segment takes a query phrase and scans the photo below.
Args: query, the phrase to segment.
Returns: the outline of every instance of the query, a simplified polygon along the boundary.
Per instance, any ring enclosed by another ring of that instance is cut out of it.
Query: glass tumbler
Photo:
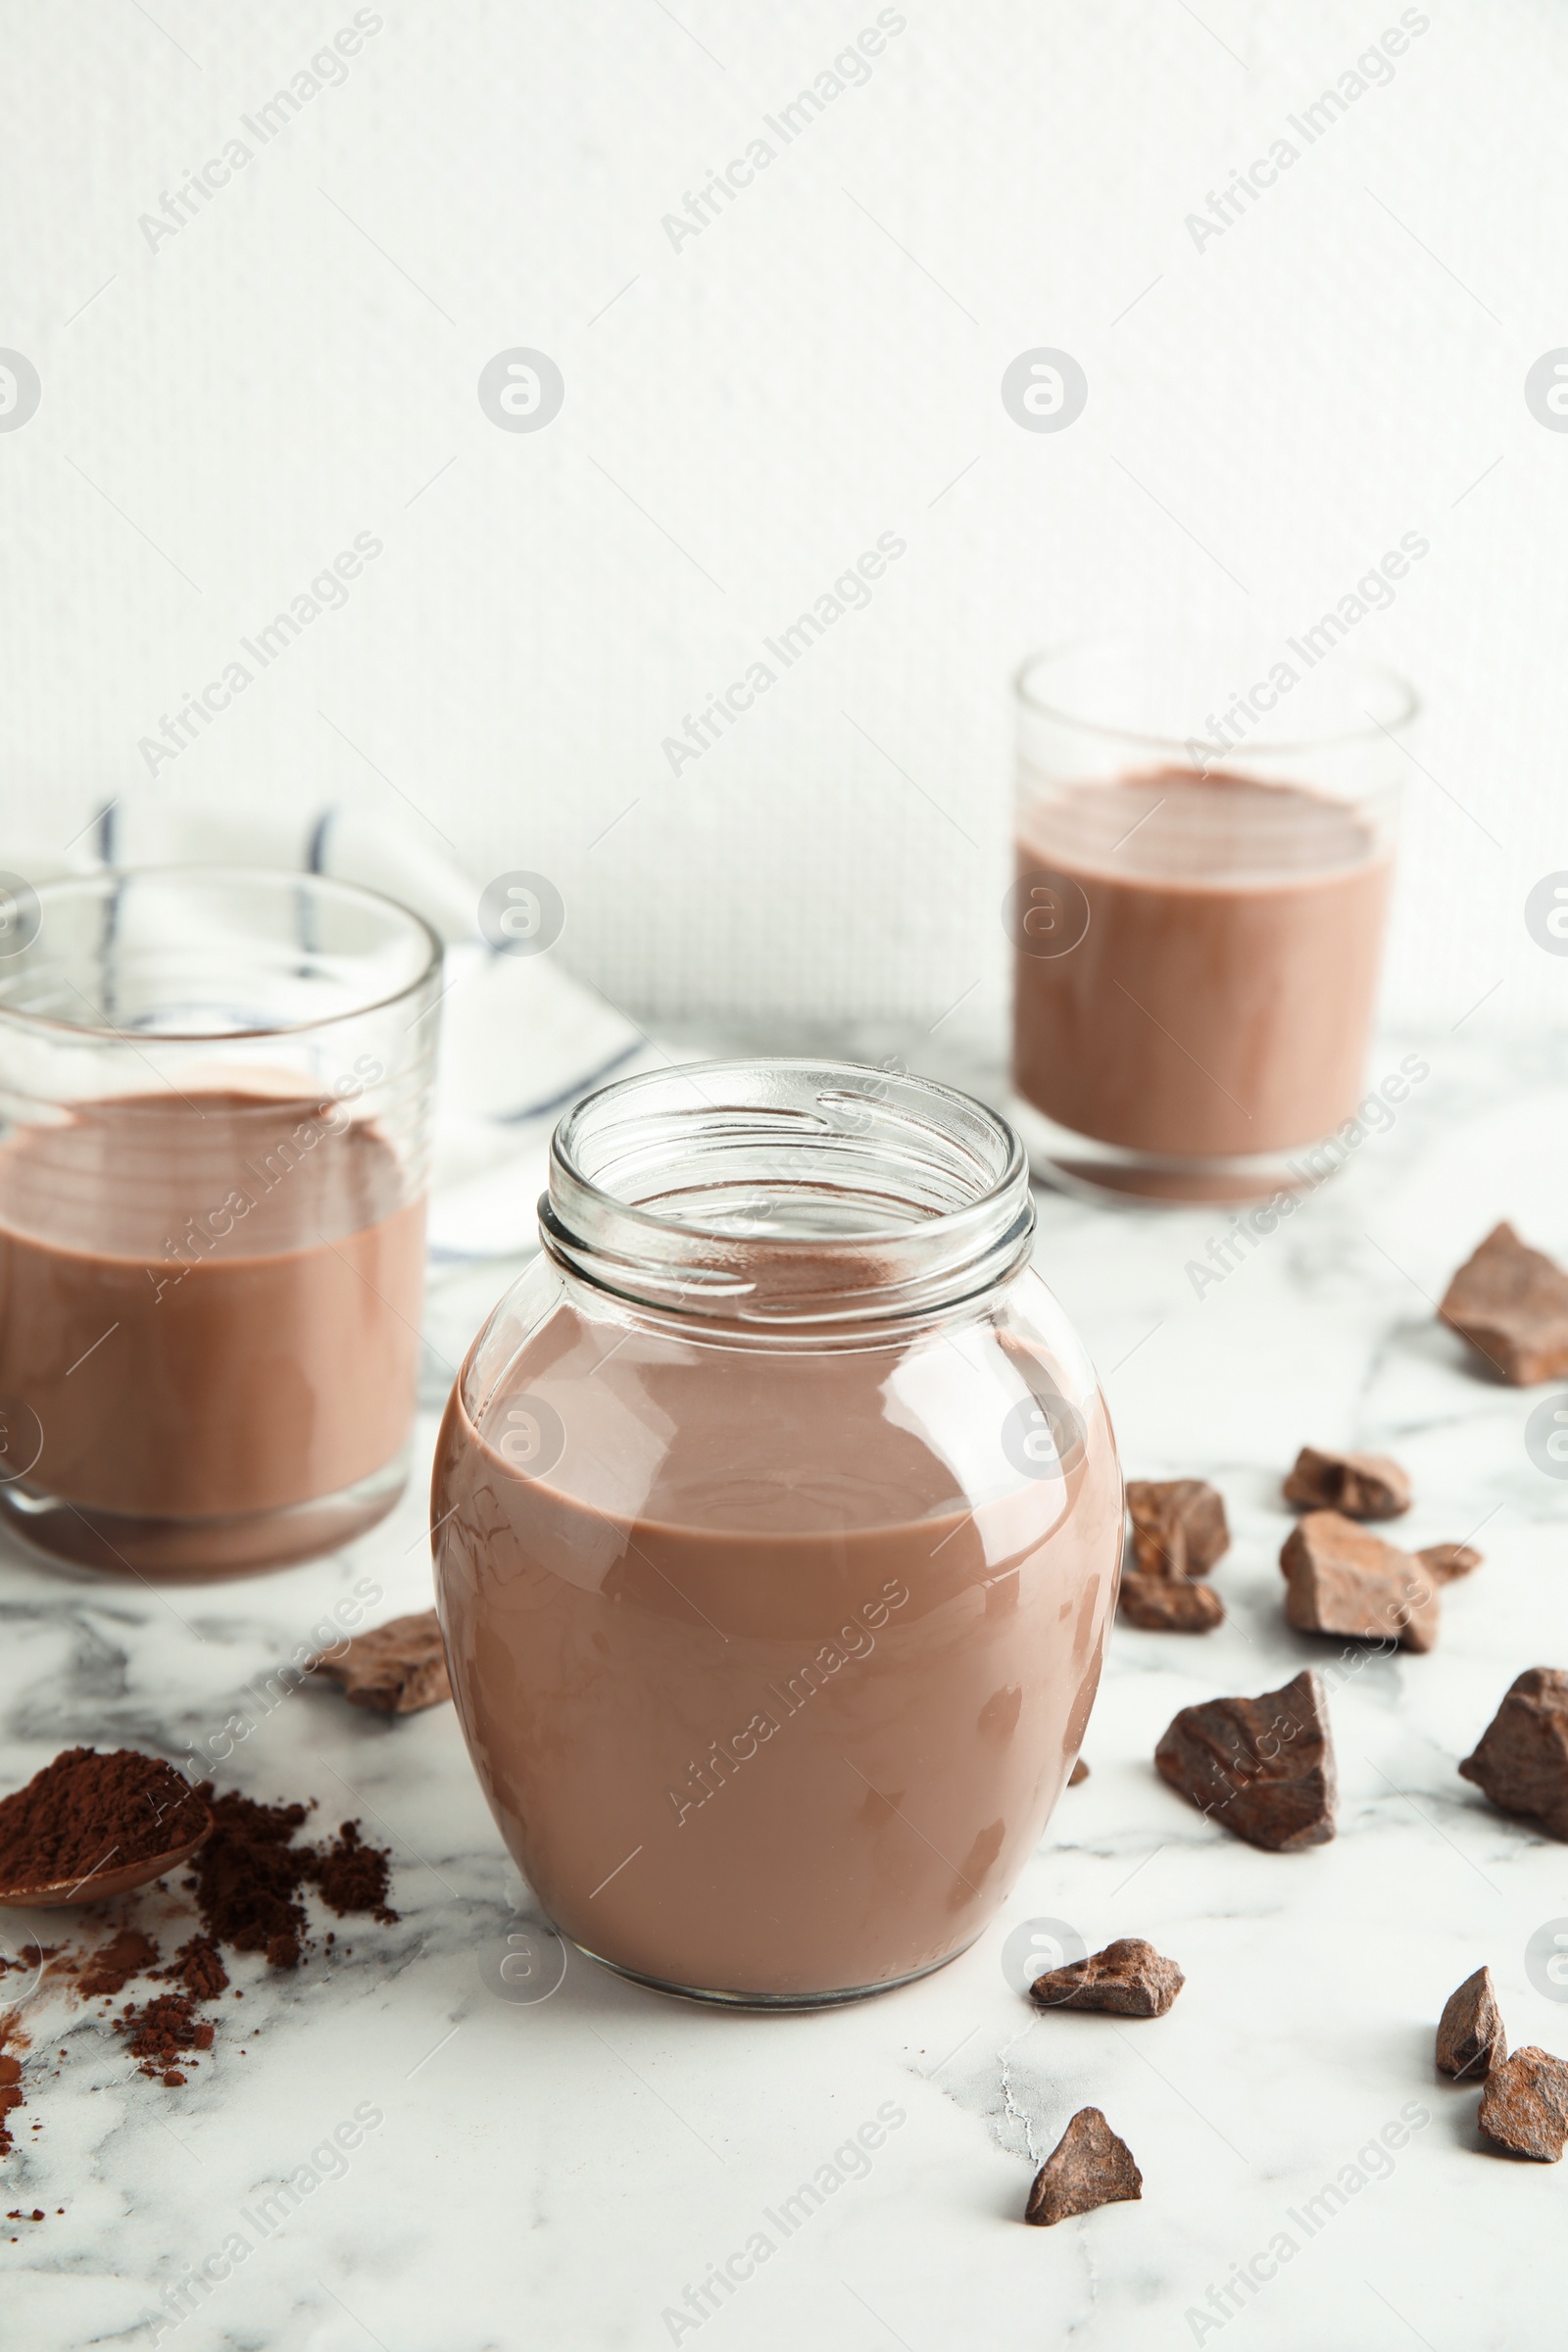
[[[512,1855],[564,1936],[624,1975],[668,1991],[758,2008],[848,2001],[940,1967],[982,1933],[1034,1848],[1078,1751],[1097,1686],[1121,1551],[1123,1493],[1110,1425],[1085,1350],[1030,1260],[1033,1210],[1022,1148],[1004,1119],[943,1085],[829,1061],[755,1059],[635,1076],[589,1097],[558,1127],[540,1217],[543,1251],[481,1329],[457,1380],[437,1446],[432,1494],[437,1592],[460,1719],[477,1773]]]
[[[33,1546],[75,1562],[156,1576],[211,1577],[301,1560],[354,1538],[391,1509],[405,1482],[416,1394],[427,1163],[442,949],[422,919],[368,890],[309,874],[185,867],[73,877],[15,894],[0,953],[0,1515]]]
[[[1416,706],[1404,683],[1341,652],[1332,613],[1306,639],[1259,649],[1178,635],[1163,643],[1101,640],[1033,659],[1016,679],[1018,757],[1015,876],[1004,911],[1014,954],[1013,1112],[1040,1174],[1093,1196],[1175,1201],[1242,1201],[1294,1193],[1315,1180],[1312,1152],[1353,1116],[1363,1086],[1393,864],[1401,742]]]

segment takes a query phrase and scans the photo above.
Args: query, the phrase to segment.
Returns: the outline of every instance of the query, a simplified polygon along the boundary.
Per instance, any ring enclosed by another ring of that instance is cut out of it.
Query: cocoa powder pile
[[[105,1756],[82,1747],[65,1752],[22,1789],[0,1801],[0,1887],[76,1882],[113,1850],[117,1860],[154,1859],[211,1827],[181,1885],[195,1899],[200,1925],[166,1966],[152,1936],[124,1924],[88,1954],[54,1946],[29,1949],[24,1958],[88,2000],[115,1997],[137,1977],[158,1980],[171,1988],[127,2003],[115,2022],[141,2073],[172,2088],[186,2083],[190,2053],[212,2048],[216,2025],[198,2013],[230,1985],[221,1947],[264,1954],[270,1969],[302,1966],[310,1937],[304,1890],[313,1885],[329,1910],[394,1924],[398,1915],[387,1903],[391,1854],[363,1841],[357,1822],[341,1823],[337,1837],[318,1844],[294,1841],[315,1804],[266,1805],[205,1783],[193,1790],[169,1765],[127,1750]],[[14,2145],[8,2119],[24,2100],[21,2063],[13,2050],[26,2045],[15,2012],[0,2015],[0,2157]]]
[[[124,1749],[106,1754],[80,1746],[64,1752],[23,1788],[0,1800],[0,1889],[15,1889],[79,1884],[100,1869],[152,1860],[200,1837],[207,1816],[200,1797],[168,1762]]]
[[[385,1924],[397,1919],[387,1905],[390,1854],[362,1842],[356,1823],[341,1824],[337,1840],[323,1847],[292,1842],[309,1810],[300,1804],[266,1806],[231,1791],[218,1796],[209,1782],[196,1792],[211,1808],[215,1828],[193,1862],[193,1886],[207,1936],[237,1950],[265,1950],[270,1967],[292,1968],[299,1965],[308,1921],[300,1889],[314,1882],[327,1906],[340,1916],[367,1912]]]

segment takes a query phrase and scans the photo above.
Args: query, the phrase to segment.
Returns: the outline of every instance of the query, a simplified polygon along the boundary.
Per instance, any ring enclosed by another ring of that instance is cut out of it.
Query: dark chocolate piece
[[[1482,2133],[1511,2154],[1543,2162],[1559,2162],[1568,2136],[1568,2064],[1535,2045],[1527,2045],[1493,2065],[1487,2079],[1477,2118]]]
[[[1083,1758],[1079,1757],[1073,1765],[1067,1785],[1071,1787],[1079,1785],[1090,1777],[1090,1768]]]
[[[1122,1614],[1130,1623],[1142,1629],[1193,1633],[1208,1632],[1223,1622],[1224,1608],[1218,1594],[1210,1586],[1180,1577],[1157,1574],[1123,1573],[1118,1593]]]
[[[1047,2227],[1113,2201],[1141,2201],[1143,2177],[1128,2147],[1112,2130],[1098,2107],[1085,2107],[1073,2116],[1055,2149],[1042,2166],[1031,2188],[1025,2219],[1029,2223]]]
[[[1132,1522],[1135,1570],[1146,1575],[1196,1576],[1205,1574],[1229,1547],[1230,1538],[1222,1495],[1209,1482],[1192,1478],[1167,1481],[1132,1481],[1127,1488],[1127,1503]]]
[[[1514,1681],[1473,1753],[1458,1765],[1460,1775],[1480,1787],[1492,1802],[1502,1810],[1538,1819],[1550,1836],[1568,1842],[1568,1674],[1554,1668],[1529,1668]]]
[[[1285,1612],[1289,1623],[1298,1630],[1370,1641],[1392,1641],[1418,1652],[1432,1649],[1438,1637],[1442,1609],[1435,1583],[1418,1559],[1331,1510],[1309,1511],[1287,1540],[1279,1563],[1288,1580]]]
[[[1156,1768],[1177,1791],[1235,1834],[1266,1850],[1291,1851],[1327,1841],[1334,1837],[1337,1772],[1322,1684],[1315,1670],[1305,1669],[1283,1689],[1254,1697],[1225,1697],[1181,1709],[1163,1735],[1155,1751]]]
[[[1415,1554],[1439,1584],[1449,1582],[1471,1573],[1484,1562],[1484,1555],[1471,1544],[1459,1543],[1446,1543],[1423,1546]]]
[[[1410,1507],[1411,1488],[1408,1476],[1391,1456],[1367,1452],[1332,1452],[1303,1446],[1283,1487],[1286,1501],[1300,1509],[1329,1508],[1356,1520],[1384,1520],[1401,1515]]]
[[[436,1611],[430,1610],[399,1617],[351,1640],[339,1654],[322,1653],[308,1662],[306,1670],[336,1682],[352,1704],[388,1714],[408,1714],[451,1699],[446,1658]]]
[[[1447,1999],[1437,2031],[1436,2063],[1440,2070],[1454,2077],[1485,2077],[1490,2069],[1507,2057],[1506,2039],[1490,1969],[1483,1966],[1466,1979]]]
[[[1523,1386],[1550,1380],[1568,1372],[1568,1275],[1550,1257],[1525,1245],[1508,1222],[1495,1226],[1452,1278],[1439,1309],[1440,1318],[1462,1337],[1504,1381]]]
[[[1099,1953],[1043,1974],[1030,1987],[1029,1998],[1038,2007],[1103,2011],[1131,2017],[1153,2017],[1166,2015],[1185,1981],[1183,1971],[1143,1937],[1115,1940]]]

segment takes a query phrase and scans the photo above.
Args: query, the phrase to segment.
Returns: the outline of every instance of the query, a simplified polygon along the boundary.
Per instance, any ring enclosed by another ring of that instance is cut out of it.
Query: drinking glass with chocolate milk
[[[61,879],[19,901],[0,950],[0,1515],[31,1545],[97,1568],[170,1577],[222,1575],[303,1559],[356,1537],[390,1510],[405,1483],[414,1411],[423,1271],[423,1224],[442,947],[421,919],[371,892],[313,874],[180,868]]]
[[[514,1858],[554,1922],[584,1950],[639,1982],[719,2002],[786,2009],[852,2000],[937,1968],[984,1931],[1033,1850],[1075,1760],[1097,1686],[1122,1543],[1122,1485],[1106,1411],[1082,1347],[1030,1260],[1034,1209],[1020,1142],[996,1113],[941,1085],[839,1063],[759,1059],[631,1077],[587,1099],[558,1128],[540,1218],[543,1251],[482,1328],[457,1381],[438,1441],[432,1494],[437,1592],[458,1711],[477,1773]]]
[[[1016,680],[1019,760],[1014,880],[1004,912],[1015,953],[1013,1112],[1040,1174],[1097,1198],[1241,1202],[1310,1184],[1307,1152],[1349,1118],[1361,1095],[1390,889],[1403,734],[1416,712],[1403,682],[1313,639],[1250,651],[1193,638],[1154,644],[1095,641],[1032,659]]]

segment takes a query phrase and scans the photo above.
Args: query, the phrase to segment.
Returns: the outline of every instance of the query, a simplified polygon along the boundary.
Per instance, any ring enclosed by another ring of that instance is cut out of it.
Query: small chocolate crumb
[[[321,1653],[308,1661],[305,1671],[335,1681],[351,1703],[384,1714],[408,1714],[450,1700],[451,1692],[443,1642],[435,1610],[401,1616],[349,1641],[340,1654]]]
[[[1472,1545],[1462,1543],[1444,1543],[1421,1547],[1415,1555],[1439,1584],[1454,1581],[1471,1573],[1484,1562],[1484,1555]]]
[[[1469,1344],[1494,1372],[1513,1385],[1531,1386],[1568,1373],[1568,1276],[1549,1256],[1525,1245],[1508,1222],[1497,1224],[1452,1278],[1439,1309],[1440,1318]]]
[[[1231,1544],[1223,1497],[1209,1482],[1189,1478],[1167,1481],[1131,1481],[1126,1490],[1136,1570],[1142,1574],[1192,1577],[1205,1574],[1226,1551]]]
[[[1491,2066],[1477,2118],[1482,2133],[1512,2154],[1542,2162],[1559,2162],[1568,2138],[1568,2064],[1535,2045],[1527,2045]]]
[[[1323,1687],[1316,1670],[1306,1669],[1280,1690],[1254,1697],[1224,1697],[1179,1710],[1154,1751],[1156,1768],[1177,1792],[1244,1839],[1269,1851],[1292,1851],[1330,1840],[1335,1834],[1337,1772]]]
[[[1490,1969],[1483,1965],[1451,1993],[1443,2011],[1436,2036],[1436,2064],[1441,2071],[1454,2077],[1482,2077],[1507,2056],[1506,2039]]]
[[[1162,1956],[1148,1940],[1134,1937],[1115,1940],[1099,1953],[1043,1974],[1030,1987],[1029,1998],[1037,2007],[1093,2010],[1133,2017],[1155,2017],[1167,2014],[1186,1979],[1178,1965]]]
[[[1554,1668],[1531,1668],[1516,1678],[1473,1753],[1458,1765],[1460,1775],[1481,1788],[1492,1802],[1502,1810],[1538,1819],[1550,1836],[1568,1842],[1568,1674]]]
[[[1284,1485],[1284,1499],[1296,1507],[1311,1510],[1328,1507],[1355,1520],[1384,1520],[1401,1515],[1410,1507],[1411,1486],[1407,1474],[1392,1457],[1377,1453],[1352,1451],[1342,1453],[1302,1446]]]
[[[1395,1641],[1410,1650],[1426,1652],[1436,1644],[1442,1610],[1434,1581],[1416,1558],[1331,1510],[1313,1510],[1303,1517],[1282,1547],[1279,1564],[1287,1578],[1286,1618],[1298,1630],[1371,1641]]]
[[[1224,1607],[1217,1592],[1209,1586],[1183,1577],[1124,1572],[1120,1582],[1119,1598],[1121,1612],[1128,1622],[1141,1629],[1192,1633],[1206,1633],[1224,1622]]]
[[[1055,2149],[1040,2169],[1032,2185],[1025,2216],[1026,2223],[1047,2227],[1111,2202],[1142,2200],[1142,2175],[1126,2143],[1110,2129],[1101,2109],[1086,2106],[1073,2116]]]
[[[1085,1760],[1080,1756],[1073,1765],[1067,1785],[1071,1787],[1080,1785],[1090,1777],[1090,1768]]]

